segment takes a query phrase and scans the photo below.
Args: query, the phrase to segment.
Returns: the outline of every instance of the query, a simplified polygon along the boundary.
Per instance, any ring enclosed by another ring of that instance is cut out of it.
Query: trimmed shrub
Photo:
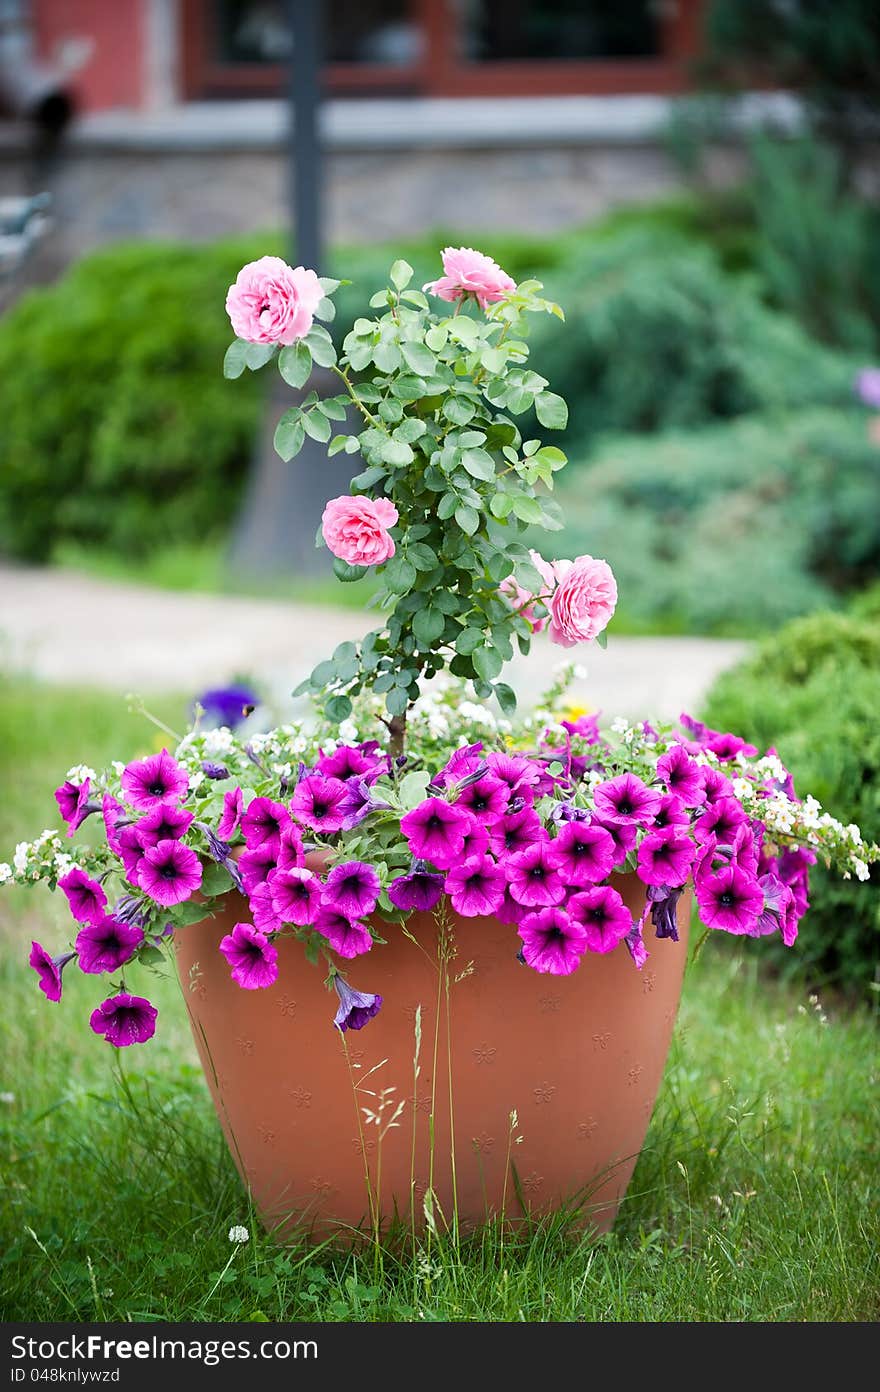
[[[734,730],[762,749],[774,746],[793,772],[797,792],[811,791],[827,810],[844,822],[858,822],[867,840],[880,839],[880,624],[840,613],[818,613],[794,622],[763,643],[749,659],[720,678],[710,694],[703,715],[712,726]],[[877,976],[880,959],[880,879],[874,866],[869,884],[842,880],[816,864],[811,873],[811,907],[794,950],[768,942],[765,947],[773,964],[788,972],[803,972],[815,985],[831,984],[850,991],[864,991]]]

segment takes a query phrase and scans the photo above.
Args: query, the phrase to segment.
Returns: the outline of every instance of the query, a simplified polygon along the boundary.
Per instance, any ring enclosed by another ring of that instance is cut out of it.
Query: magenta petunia
[[[424,862],[416,861],[410,872],[393,880],[388,888],[388,895],[394,905],[404,911],[428,912],[436,906],[443,892],[444,876],[430,872]]]
[[[290,804],[290,812],[298,822],[319,833],[332,834],[342,829],[346,816],[345,806],[348,800],[348,788],[343,780],[314,773],[306,776],[299,781]]]
[[[261,885],[267,881],[272,872],[278,868],[278,862],[271,842],[266,842],[251,850],[245,850],[238,859],[238,865],[245,893],[248,897]]]
[[[187,793],[189,782],[187,774],[164,748],[160,753],[128,764],[122,773],[121,782],[123,793],[128,803],[138,810],[146,811],[163,803],[178,803]]]
[[[593,793],[595,810],[603,823],[611,822],[647,826],[654,818],[660,806],[661,794],[659,790],[647,786],[642,780],[632,773],[626,773],[596,786]]]
[[[67,897],[73,918],[79,922],[87,923],[95,921],[102,917],[107,904],[107,897],[101,885],[78,867],[74,867],[58,880],[58,886]]]
[[[488,855],[474,857],[452,868],[446,876],[445,889],[450,898],[454,911],[464,917],[483,917],[493,915],[503,904],[505,892],[505,877],[502,871]]]
[[[712,752],[724,763],[731,760],[741,753],[748,757],[754,757],[758,752],[756,747],[748,743],[743,739],[728,732],[722,733],[710,732],[706,747]]]
[[[337,778],[343,781],[355,776],[377,776],[387,765],[387,758],[375,751],[367,752],[361,747],[350,745],[340,745],[330,754],[321,754],[316,763],[316,771],[324,776]]]
[[[76,957],[76,952],[68,952],[53,958],[43,946],[36,941],[32,941],[29,963],[39,977],[39,987],[49,1001],[56,1003],[61,999],[62,989],[62,973],[65,966]]]
[[[786,885],[774,874],[768,872],[757,880],[763,895],[763,906],[756,923],[756,935],[764,936],[777,931],[782,933],[793,904],[793,896],[790,888]]]
[[[302,867],[305,863],[305,852],[301,830],[291,821],[284,828],[281,834],[281,840],[277,858],[278,869],[283,870]]]
[[[481,825],[490,826],[504,816],[510,800],[510,790],[505,781],[488,774],[472,782],[468,782],[460,791],[455,805],[466,810],[474,816]]]
[[[641,970],[647,961],[649,955],[645,947],[643,936],[643,921],[633,922],[630,932],[624,937],[624,942],[632,960],[637,969]]]
[[[686,807],[695,807],[703,803],[706,797],[701,768],[689,755],[682,745],[675,745],[657,761],[657,775],[664,783],[669,793],[677,796]]]
[[[165,908],[186,901],[200,887],[202,879],[202,866],[197,855],[182,843],[174,840],[166,840],[146,849],[138,870],[138,883],[148,896]]]
[[[425,800],[402,818],[400,826],[414,857],[430,861],[440,869],[450,868],[460,857],[464,839],[470,824],[470,813],[439,798],[433,797]]]
[[[268,846],[277,857],[281,842],[282,831],[290,823],[290,816],[287,809],[283,804],[264,797],[256,797],[249,804],[241,819],[241,829],[248,851]]]
[[[621,942],[632,929],[632,917],[620,894],[609,886],[597,886],[570,897],[566,906],[570,917],[585,931],[588,950],[598,953],[609,953]]]
[[[490,845],[489,828],[480,824],[473,816],[463,841],[460,856],[462,862],[478,856],[483,856],[489,853]]]
[[[736,935],[755,935],[758,917],[764,908],[764,896],[758,881],[734,865],[730,865],[696,882],[696,894],[701,919],[706,927],[720,929]]]
[[[522,956],[527,965],[539,972],[560,975],[570,975],[580,964],[588,945],[588,936],[584,928],[558,907],[548,907],[526,914],[518,928],[518,933],[523,942]]]
[[[604,828],[596,824],[580,820],[572,820],[565,823],[552,844],[556,867],[567,885],[584,887],[593,885],[606,878],[611,872],[614,865],[615,851],[613,839]]]
[[[149,846],[157,845],[161,840],[180,840],[186,833],[193,821],[193,814],[170,804],[159,804],[147,812],[134,825],[135,836],[139,844],[145,849]]]
[[[515,901],[525,906],[534,908],[547,907],[561,903],[566,894],[565,886],[556,866],[554,850],[549,838],[545,837],[525,850],[511,857],[505,866],[510,893]]]
[[[368,864],[356,860],[333,866],[327,876],[323,896],[323,905],[334,908],[353,921],[368,916],[375,911],[380,891],[380,882],[376,871]]]
[[[331,906],[323,905],[318,914],[314,926],[317,931],[325,937],[334,951],[346,958],[352,958],[367,952],[372,946],[372,938],[365,925],[359,922],[353,922]]]
[[[733,786],[729,779],[718,769],[708,765],[701,768],[701,772],[705,797],[705,804],[707,808],[719,800],[733,797]]]
[[[103,1035],[109,1043],[118,1048],[126,1047],[139,1043],[144,1043],[154,1035],[157,1010],[147,999],[124,993],[120,993],[104,1001],[90,1016],[90,1027],[95,1033]]]
[[[676,887],[683,885],[688,877],[695,854],[695,847],[689,836],[674,828],[655,831],[644,838],[638,850],[637,874],[645,885],[661,885]]]
[[[606,821],[599,817],[595,817],[592,824],[602,826],[611,837],[614,844],[614,862],[615,868],[623,863],[634,847],[638,836],[638,828],[635,823]]]
[[[646,899],[650,905],[651,920],[658,938],[669,938],[675,942],[679,941],[677,921],[677,904],[683,892],[683,887],[660,886],[648,886]]]
[[[531,802],[536,786],[540,779],[541,771],[534,761],[526,756],[496,751],[492,751],[486,757],[486,763],[490,774],[507,785],[511,797],[520,796]]]
[[[283,926],[283,922],[274,905],[271,877],[269,881],[258,884],[248,895],[249,910],[255,926],[259,931],[265,934],[272,934],[281,930]]]
[[[223,809],[217,832],[220,839],[229,842],[240,827],[243,810],[243,793],[240,785],[224,793]]]
[[[342,1033],[349,1029],[360,1030],[379,1012],[384,998],[377,994],[360,992],[351,987],[339,973],[334,973],[333,983],[339,998],[339,1005],[333,1023]]]
[[[742,806],[736,798],[718,798],[711,803],[697,820],[694,827],[694,835],[698,841],[703,842],[712,834],[719,845],[731,845],[737,831],[747,820]]]
[[[219,944],[219,950],[229,963],[232,979],[237,985],[246,990],[264,989],[274,984],[278,975],[278,951],[264,934],[248,923],[237,923],[230,934],[225,936]]]
[[[490,830],[490,845],[493,853],[500,861],[528,848],[543,836],[541,819],[531,806],[526,806],[517,812],[508,814],[493,824]]]
[[[89,804],[90,781],[87,777],[82,783],[76,784],[68,780],[55,790],[55,799],[62,817],[68,825],[67,836],[71,837],[89,814],[91,808]]]
[[[117,853],[122,861],[125,875],[128,882],[135,886],[139,885],[139,873],[144,850],[138,838],[135,825],[130,824],[117,827],[115,838],[117,846]]]
[[[286,869],[278,869],[271,874],[268,883],[272,907],[275,915],[284,923],[290,923],[301,927],[313,925],[322,903],[321,882],[312,871],[301,867],[293,867]]]
[[[464,746],[454,751],[444,767],[439,772],[433,780],[434,786],[446,788],[453,784],[459,784],[466,778],[474,776],[481,771],[485,762],[482,742],[477,742],[471,745]]]
[[[653,830],[664,830],[672,828],[684,828],[690,826],[690,816],[684,804],[678,796],[671,794],[666,794],[661,799],[660,806],[655,816],[653,826]]]
[[[123,923],[111,916],[107,916],[86,926],[77,935],[75,946],[78,954],[78,964],[83,972],[91,974],[114,972],[131,960],[144,938],[142,929],[132,924]]]
[[[108,792],[104,792],[102,803],[102,816],[108,845],[113,852],[121,857],[121,852],[119,838],[120,822],[125,822],[128,818],[128,813],[124,806]]]

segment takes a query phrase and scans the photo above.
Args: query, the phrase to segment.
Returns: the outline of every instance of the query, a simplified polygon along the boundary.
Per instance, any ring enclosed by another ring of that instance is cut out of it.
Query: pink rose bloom
[[[617,600],[617,588],[613,573],[606,561],[583,555],[573,561],[561,560],[553,564],[558,583],[550,604],[551,618],[549,633],[551,641],[565,647],[592,640],[605,629],[614,612]]]
[[[226,299],[226,309],[237,338],[254,343],[290,345],[307,334],[312,326],[314,314],[324,294],[316,273],[301,266],[292,268],[279,257],[266,256],[247,264],[240,270],[234,284],[229,288]]]
[[[423,289],[446,301],[452,302],[473,294],[483,311],[489,305],[500,301],[515,288],[515,281],[501,269],[494,260],[482,253],[470,248],[458,248],[446,247],[442,253],[444,276],[433,282],[425,283]]]
[[[395,554],[395,543],[387,530],[398,521],[398,512],[393,503],[384,498],[372,499],[362,496],[342,496],[328,501],[322,516],[322,533],[327,546],[334,555],[352,565],[366,566],[382,564]]]
[[[500,586],[500,592],[510,600],[513,610],[518,610],[531,626],[534,633],[540,633],[547,624],[546,616],[536,616],[534,602],[539,598],[547,604],[557,583],[553,564],[547,561],[533,549],[529,553],[532,562],[546,584],[539,595],[531,593],[520,585],[511,574]]]

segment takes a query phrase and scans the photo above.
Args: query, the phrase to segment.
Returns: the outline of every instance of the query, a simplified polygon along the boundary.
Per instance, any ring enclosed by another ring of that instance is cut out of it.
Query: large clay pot
[[[397,927],[384,925],[386,944],[343,966],[354,987],[384,996],[382,1011],[361,1030],[341,1036],[332,1023],[338,1000],[294,939],[279,940],[279,981],[267,990],[245,991],[234,985],[217,943],[248,912],[244,901],[230,894],[225,913],[179,931],[176,943],[180,975],[207,1081],[233,1157],[267,1227],[283,1229],[306,1223],[320,1237],[339,1227],[369,1231],[377,1211],[368,1198],[365,1165],[383,1218],[422,1219],[430,1171],[429,1121],[434,1108],[433,1191],[447,1220],[453,1211],[450,1121],[450,1071],[458,1214],[463,1226],[481,1223],[489,1213],[536,1213],[576,1201],[598,1230],[610,1229],[643,1143],[664,1068],[681,989],[687,946],[688,896],[679,903],[680,943],[647,939],[651,957],[639,973],[623,945],[608,955],[590,954],[569,978],[538,974],[518,962],[516,930],[490,919],[447,918],[456,956],[449,964],[449,1016],[437,960],[438,928],[431,914],[411,917],[408,927],[419,947]],[[614,879],[635,916],[644,905],[644,888],[633,875]],[[421,1005],[420,1075],[414,1083],[415,1020]],[[381,1127],[367,1121],[366,1110],[377,1113],[382,1090],[387,1092]],[[395,1126],[385,1129],[399,1101],[405,1104]]]

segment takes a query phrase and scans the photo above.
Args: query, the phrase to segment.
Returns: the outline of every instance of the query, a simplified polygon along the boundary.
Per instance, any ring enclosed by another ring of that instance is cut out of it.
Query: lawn
[[[877,1021],[870,1013],[811,1003],[804,992],[760,979],[757,944],[740,956],[735,940],[711,944],[691,968],[667,1074],[646,1144],[614,1234],[595,1242],[550,1223],[513,1235],[492,1227],[456,1248],[443,1237],[415,1254],[280,1249],[262,1237],[222,1141],[194,1055],[175,981],[149,981],[163,1026],[150,1047],[115,1056],[88,1031],[87,1014],[102,993],[98,981],[69,978],[61,1006],[46,1004],[25,961],[32,935],[57,948],[66,937],[65,908],[45,894],[3,889],[0,899],[0,972],[4,1041],[0,1053],[0,1171],[5,1197],[0,1216],[0,1317],[10,1320],[234,1320],[872,1320],[878,1317],[877,1190]],[[155,746],[155,731],[112,694],[61,690],[6,679],[0,682],[0,858],[11,858],[15,842],[55,822],[51,789],[72,763],[134,755]],[[179,728],[185,703],[170,697],[156,704],[156,715]],[[233,1224],[246,1224],[252,1235],[248,1245],[233,1249],[226,1234]]]

